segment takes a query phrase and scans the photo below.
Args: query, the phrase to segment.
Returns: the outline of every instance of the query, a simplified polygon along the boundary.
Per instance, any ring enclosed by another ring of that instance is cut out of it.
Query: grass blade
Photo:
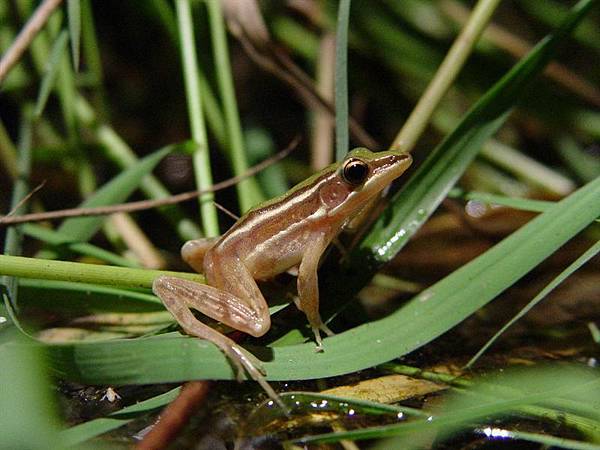
[[[268,378],[274,380],[305,379],[327,377],[356,371],[388,361],[414,350],[442,334],[489,302],[600,215],[600,177],[555,205],[485,253],[414,298],[404,306],[386,318],[366,324],[325,339],[323,353],[314,353],[314,343],[272,348],[250,348],[263,360]],[[224,356],[211,343],[181,336],[171,336],[160,338],[110,341],[110,343],[89,343],[48,346],[53,367],[62,376],[90,383],[146,383],[179,381],[189,379],[233,379],[235,375]]]
[[[17,162],[17,176],[15,180],[11,201],[11,209],[14,209],[17,215],[26,211],[27,205],[20,205],[21,200],[27,195],[29,189],[27,180],[29,179],[31,168],[32,151],[31,147],[33,135],[33,131],[32,122],[28,116],[23,115],[20,128],[20,132],[18,147],[19,152]],[[3,295],[5,307],[10,318],[15,325],[19,327],[16,310],[17,310],[18,287],[16,278],[8,276],[0,277],[0,287],[7,292]],[[3,251],[7,255],[20,255],[22,248],[22,236],[19,228],[10,228],[6,233]]]
[[[395,440],[383,441],[376,449],[398,448],[407,449],[421,448],[419,438],[430,438],[435,433],[438,439],[445,439],[462,428],[472,428],[472,422],[484,421],[488,422],[490,416],[496,417],[513,412],[524,413],[542,410],[530,408],[549,397],[575,397],[580,403],[593,407],[600,401],[598,394],[599,381],[593,371],[587,371],[577,366],[556,368],[547,367],[523,370],[515,370],[495,377],[476,380],[467,392],[458,392],[443,405],[443,409],[431,418],[419,419],[412,422],[306,437],[298,441],[303,443],[316,442],[336,442],[342,439],[369,439],[398,436]],[[560,421],[560,414],[555,417]]]
[[[121,173],[109,182],[96,191],[93,196],[82,203],[80,207],[88,207],[108,205],[122,202],[138,187],[143,178],[151,172],[161,160],[177,146],[175,145],[170,145],[147,156],[128,169]],[[102,225],[106,217],[82,217],[80,218],[71,218],[64,221],[59,228],[57,232],[71,237],[71,242],[84,242],[90,239]]]
[[[466,24],[448,52],[436,73],[391,145],[390,148],[402,149],[403,151],[410,152],[425,129],[433,113],[461,70],[476,43],[489,22],[500,1],[498,0],[479,0],[473,10]]]
[[[516,197],[511,197],[484,192],[474,191],[463,193],[461,189],[457,188],[450,191],[448,195],[449,198],[461,198],[468,201],[475,201],[491,205],[497,205],[520,210],[534,212],[544,212],[556,202],[550,201]],[[595,220],[600,222],[600,218]]]
[[[0,255],[0,275],[5,275],[39,279],[90,283],[111,286],[150,289],[155,278],[162,275],[179,277],[202,283],[205,278],[200,274],[188,272],[177,272],[130,268],[62,261],[54,261],[35,258],[30,258],[4,255]]]
[[[179,387],[165,393],[140,402],[111,413],[108,417],[96,419],[74,426],[66,430],[62,431],[61,436],[64,440],[65,446],[73,446],[112,430],[116,429],[132,421],[139,415],[154,411],[172,402],[179,394],[180,389]]]
[[[191,129],[191,133],[195,146],[192,156],[195,177],[198,189],[204,190],[212,185],[212,173],[210,163],[210,156],[202,106],[202,98],[199,81],[199,68],[196,54],[195,37],[190,2],[186,0],[177,0],[176,4],[182,62],[188,111]],[[219,236],[219,227],[216,208],[214,204],[214,193],[208,192],[198,198],[204,233],[208,236]]]
[[[558,152],[560,156],[571,169],[582,181],[586,182],[590,181],[600,175],[600,157],[597,155],[590,154],[584,151],[580,148],[575,140],[566,136],[560,138],[558,145]]]
[[[485,344],[473,357],[467,364],[466,367],[471,367],[488,348],[510,327],[517,321],[525,315],[551,292],[577,270],[600,252],[600,241],[598,241],[571,264],[547,285],[523,308],[490,339]]]
[[[569,439],[561,438],[544,434],[516,431],[500,430],[505,432],[500,434],[503,437],[512,438],[542,444],[547,448],[554,447],[575,450],[600,450],[600,445]]]
[[[340,0],[338,8],[338,15],[336,39],[335,95],[336,149],[336,160],[341,162],[348,152],[349,143],[348,128],[348,107],[347,52],[348,30],[351,0]]]
[[[73,61],[73,67],[75,71],[78,71],[79,66],[80,54],[81,21],[81,9],[80,0],[68,0],[67,4],[68,14],[69,35],[70,35],[72,57]]]
[[[58,416],[51,393],[50,382],[47,371],[42,362],[44,360],[40,346],[26,342],[22,335],[18,333],[16,328],[0,328],[0,359],[2,367],[0,371],[0,391],[2,395],[0,413],[0,449],[32,449],[64,448],[60,444]]]
[[[485,94],[473,107],[453,132],[438,146],[406,184],[392,199],[390,204],[358,246],[351,252],[343,279],[336,275],[335,286],[344,286],[344,294],[355,292],[367,283],[376,271],[395,256],[434,211],[477,154],[486,140],[498,130],[535,75],[541,72],[555,52],[557,46],[596,2],[592,0],[582,0],[575,6],[560,28],[544,39],[523,59]]]
[[[245,172],[249,166],[245,148],[233,81],[232,71],[230,62],[221,3],[216,1],[211,1],[207,4],[213,50],[215,60],[217,80],[222,101],[228,135],[228,141],[230,146],[233,169],[235,175],[239,175]],[[237,192],[241,211],[244,212],[264,200],[262,193],[254,177],[243,179],[237,186]]]
[[[164,307],[158,298],[152,294],[129,289],[123,289],[93,284],[23,278],[19,280],[20,297],[27,306],[36,306],[57,311],[84,311],[88,313],[123,312],[148,312],[165,311]]]
[[[140,264],[132,260],[128,259],[109,251],[91,244],[78,242],[73,243],[71,236],[37,225],[30,223],[21,226],[21,231],[26,235],[44,242],[55,247],[63,246],[69,251],[74,253],[99,259],[114,265],[125,267],[140,267]]]
[[[59,35],[52,47],[44,76],[39,91],[35,109],[35,114],[37,117],[41,116],[51,92],[55,84],[64,52],[66,48],[68,38],[68,34],[66,30],[63,30]]]

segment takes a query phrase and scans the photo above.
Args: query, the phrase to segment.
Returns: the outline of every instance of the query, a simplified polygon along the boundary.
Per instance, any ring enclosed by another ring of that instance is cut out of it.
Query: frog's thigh
[[[153,292],[159,296],[167,308],[171,312],[186,331],[197,336],[213,340],[209,337],[199,335],[196,329],[192,331],[188,328],[193,324],[203,324],[197,320],[189,310],[191,308],[195,309],[206,315],[231,327],[254,336],[261,336],[270,328],[270,317],[268,313],[268,308],[265,303],[266,317],[259,308],[254,308],[246,302],[233,294],[207,285],[173,277],[162,276],[156,279],[153,284]],[[261,295],[261,302],[265,302]]]
[[[204,257],[206,253],[217,241],[220,237],[215,237],[211,238],[204,238],[187,241],[183,246],[181,250],[182,258],[193,268],[198,272],[203,272],[203,267]]]
[[[185,331],[191,335],[208,340],[218,346],[230,359],[237,369],[238,380],[240,379],[244,368],[250,376],[262,386],[270,397],[283,406],[278,396],[264,378],[264,371],[259,360],[232,340],[195,318],[189,308],[194,308],[214,318],[230,325],[248,332],[244,327],[238,327],[236,323],[230,322],[234,318],[244,323],[254,320],[254,313],[239,302],[235,302],[234,308],[223,314],[223,305],[227,305],[230,300],[226,293],[202,284],[176,278],[163,276],[156,279],[153,284],[153,291],[160,297],[167,308],[174,316]]]

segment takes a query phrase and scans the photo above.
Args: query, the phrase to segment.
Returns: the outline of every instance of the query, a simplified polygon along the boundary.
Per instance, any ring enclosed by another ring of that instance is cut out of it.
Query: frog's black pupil
[[[352,161],[347,164],[344,169],[344,178],[351,184],[356,185],[360,184],[364,182],[368,174],[368,166],[364,162],[356,160],[357,161]]]

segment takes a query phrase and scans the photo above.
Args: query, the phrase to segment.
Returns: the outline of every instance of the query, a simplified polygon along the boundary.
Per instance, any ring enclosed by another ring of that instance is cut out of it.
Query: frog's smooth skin
[[[237,369],[239,378],[243,369],[258,382],[273,399],[280,400],[266,381],[259,360],[227,337],[196,319],[190,310],[192,308],[228,326],[256,337],[264,335],[270,329],[270,317],[267,303],[255,280],[268,279],[298,265],[297,286],[298,290],[297,307],[305,313],[315,335],[318,350],[322,349],[321,330],[328,334],[333,334],[323,323],[319,314],[319,298],[317,270],[321,256],[331,241],[340,231],[371,199],[408,168],[412,161],[410,155],[396,151],[372,152],[362,147],[350,152],[342,162],[333,164],[299,184],[286,193],[251,210],[221,237],[189,241],[182,248],[182,257],[192,267],[205,275],[207,285],[172,277],[161,276],[154,281],[153,290],[187,333],[213,342],[228,356]]]

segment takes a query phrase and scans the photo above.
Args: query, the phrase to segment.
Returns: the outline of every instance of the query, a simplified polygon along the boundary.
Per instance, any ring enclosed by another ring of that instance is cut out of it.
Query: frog
[[[153,290],[186,333],[212,342],[229,358],[240,380],[245,372],[262,386],[269,396],[281,404],[278,396],[266,381],[265,372],[259,359],[230,338],[197,319],[191,311],[193,309],[232,328],[256,337],[262,336],[270,329],[271,321],[268,304],[256,282],[270,279],[291,269],[297,268],[297,290],[296,305],[306,316],[315,338],[317,352],[324,349],[321,332],[330,335],[334,334],[322,320],[319,311],[318,267],[323,254],[342,229],[394,180],[402,175],[412,163],[411,155],[396,149],[374,152],[365,148],[358,148],[349,152],[343,160],[330,165],[298,184],[282,195],[250,209],[223,236],[192,240],[185,243],[181,250],[182,258],[195,270],[205,275],[206,284],[170,276],[160,276],[153,281]]]

